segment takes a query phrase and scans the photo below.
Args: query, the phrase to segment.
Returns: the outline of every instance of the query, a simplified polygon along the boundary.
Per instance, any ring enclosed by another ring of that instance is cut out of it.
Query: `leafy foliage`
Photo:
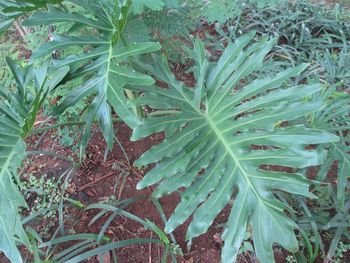
[[[328,106],[324,110],[314,113],[311,120],[312,127],[316,127],[324,130],[338,134],[340,138],[340,142],[333,142],[327,146],[329,149],[330,154],[329,154],[326,162],[323,166],[319,174],[319,180],[322,181],[327,177],[327,173],[333,168],[332,165],[336,162],[338,169],[337,192],[337,200],[339,209],[343,209],[345,202],[345,189],[349,187],[347,182],[347,178],[350,177],[349,170],[350,172],[350,154],[349,156],[350,149],[349,145],[350,141],[349,135],[347,131],[350,127],[350,120],[349,116],[350,112],[350,103],[347,92],[338,92],[336,86],[337,85],[332,85],[324,95],[328,100]],[[321,96],[315,96],[313,100],[319,100]]]
[[[24,157],[25,145],[20,135],[22,122],[16,112],[4,102],[0,102],[1,113],[0,118],[1,131],[0,152],[1,156],[0,161],[0,170],[1,206],[2,208],[0,214],[0,233],[1,237],[0,244],[0,250],[4,252],[7,257],[13,262],[21,262],[21,257],[18,250],[17,250],[15,237],[17,237],[19,241],[28,246],[29,242],[25,232],[20,223],[21,219],[17,212],[20,206],[25,206],[25,202],[22,196],[18,190],[13,180],[14,176],[18,181],[17,169],[20,165],[22,160]]]
[[[222,255],[223,262],[231,262],[244,249],[253,250],[245,239],[252,237],[257,256],[261,262],[273,262],[273,245],[278,244],[293,252],[300,248],[295,255],[298,261],[314,262],[320,252],[329,261],[335,254],[342,237],[350,239],[348,232],[350,199],[348,182],[350,165],[349,152],[348,40],[350,35],[348,17],[338,7],[330,11],[303,1],[233,1],[163,0],[141,1],[86,0],[82,1],[41,0],[5,1],[0,2],[0,33],[10,26],[14,20],[26,13],[42,9],[25,21],[24,25],[40,28],[31,45],[36,47],[46,37],[47,25],[56,29],[54,39],[40,47],[30,61],[35,65],[53,53],[56,59],[50,69],[46,63],[39,69],[29,68],[21,69],[8,59],[17,84],[16,90],[0,88],[0,181],[2,209],[0,213],[0,249],[14,262],[22,262],[16,246],[19,242],[34,250],[34,261],[50,260],[61,262],[77,262],[102,253],[112,250],[132,244],[153,242],[164,245],[164,263],[169,252],[174,261],[176,248],[162,231],[150,221],[141,219],[123,210],[127,202],[115,205],[93,204],[85,209],[101,209],[90,223],[107,216],[98,236],[90,234],[65,235],[63,205],[60,200],[58,236],[44,243],[34,229],[28,228],[29,241],[21,225],[35,218],[31,216],[21,221],[17,208],[26,205],[15,183],[20,180],[17,171],[25,154],[24,138],[31,133],[37,114],[48,94],[63,97],[53,111],[60,115],[84,108],[83,121],[67,122],[76,125],[84,124],[81,151],[87,145],[93,121],[98,120],[109,149],[113,146],[114,136],[112,120],[112,109],[134,130],[132,139],[138,139],[156,132],[164,132],[166,139],[141,156],[136,165],[141,166],[156,163],[139,184],[140,189],[157,183],[153,196],[157,198],[177,190],[181,191],[181,201],[166,223],[166,232],[171,232],[193,215],[186,237],[188,241],[206,232],[219,212],[227,205],[233,204],[222,238],[225,242]],[[189,30],[201,34],[215,29],[220,35],[208,33],[207,37],[212,43],[195,41],[193,50],[186,50],[194,59],[195,65],[192,69],[196,80],[194,89],[187,87],[172,74],[167,61],[174,57],[174,50],[189,65],[181,46],[190,42]],[[120,215],[136,221],[153,231],[160,239],[133,239],[112,243],[104,234],[110,223]],[[326,181],[330,170],[337,171],[336,190],[332,185],[319,187],[305,177],[308,166],[321,165],[317,180]],[[159,50],[161,45],[150,42],[150,35],[162,43],[165,54],[161,57],[154,55],[151,60],[143,63],[139,62],[139,55]],[[165,84],[165,88],[151,86],[156,83],[151,77],[134,71],[135,64]],[[281,36],[254,43],[251,29],[255,29],[260,37]],[[327,254],[322,240],[325,229],[332,239]],[[60,244],[73,241],[78,243],[57,253],[52,253]],[[142,119],[141,105],[147,108],[146,118]],[[79,201],[69,200],[81,209],[86,208]],[[314,194],[321,195],[319,200],[309,200]],[[324,84],[325,89],[314,79],[320,79]],[[219,61],[213,62],[222,51]],[[302,62],[312,63],[310,68]],[[35,131],[48,130],[50,126]],[[230,40],[238,40],[227,45]]]
[[[314,58],[318,53],[328,49],[330,50],[343,47],[350,35],[349,21],[341,18],[344,12],[338,8],[332,9],[325,9],[323,5],[310,3],[307,1],[281,1],[278,6],[267,6],[261,9],[257,8],[253,5],[248,5],[243,8],[241,16],[229,20],[226,26],[229,29],[221,35],[227,35],[230,39],[234,40],[242,34],[254,30],[264,36],[269,36],[277,34],[280,36],[279,45],[274,48],[274,52],[280,53],[295,64],[301,61],[308,61],[309,58]]]
[[[202,3],[198,5],[204,10],[198,11],[197,16],[201,15],[202,16],[206,18],[209,23],[219,22],[220,23],[224,23],[226,20],[239,14],[240,9],[237,6],[237,5],[236,1],[227,1],[218,0],[214,1],[208,1],[202,8],[203,2],[204,1],[196,1]]]
[[[0,232],[0,248],[12,262],[23,262],[16,246],[16,240],[30,248],[28,239],[21,223],[21,219],[18,213],[19,207],[26,206],[24,199],[19,191],[15,182],[20,180],[18,177],[17,170],[20,166],[25,155],[25,150],[26,146],[23,140],[30,132],[34,124],[38,112],[48,92],[61,81],[68,71],[68,67],[64,67],[51,73],[50,77],[47,76],[47,63],[40,69],[27,68],[21,69],[8,59],[8,63],[16,81],[16,91],[12,92],[3,88],[0,89],[0,95],[2,99],[0,102],[0,132],[1,136],[0,145],[0,181],[1,193]],[[32,94],[30,88],[32,77],[34,75],[34,90]]]
[[[16,43],[15,40],[9,37],[8,39],[6,35],[1,35],[3,36],[0,36],[1,41],[0,46],[0,65],[2,69],[0,75],[0,86],[6,87],[9,86],[14,83],[11,72],[7,65],[6,58],[6,57],[10,52],[13,59],[18,57],[18,52],[16,52],[15,47]]]
[[[139,14],[143,13],[145,7],[147,7],[151,9],[151,10],[155,10],[158,11],[162,9],[164,5],[164,2],[161,0],[141,0],[139,1],[134,1],[132,7],[133,11],[135,14]]]
[[[323,77],[325,81],[331,85],[335,85],[335,87],[340,85],[344,85],[348,90],[350,87],[350,55],[349,51],[350,47],[344,43],[344,48],[341,49],[340,52],[335,50],[330,51],[328,50],[321,54],[317,56],[317,60],[321,67],[323,72]],[[333,87],[331,92],[338,93]]]
[[[252,4],[258,8],[263,8],[267,6],[274,6],[280,1],[272,0],[256,0],[244,1],[234,0],[230,1],[218,0],[209,1],[195,0],[187,1],[193,17],[197,18],[198,17],[203,17],[210,23],[216,23],[214,22],[223,23],[228,20],[238,16],[243,12],[244,6],[248,4]]]
[[[172,9],[164,8],[164,10],[156,12],[154,11],[150,11],[145,14],[143,19],[145,23],[149,29],[154,38],[169,38],[174,42],[174,36],[178,36],[187,37],[189,30],[193,30],[195,29],[192,24],[192,22],[188,16],[187,12],[188,10],[184,8]],[[163,49],[164,47],[162,42]]]
[[[165,263],[169,255],[175,260],[175,253],[179,253],[177,245],[168,239],[167,235],[156,225],[151,221],[147,219],[142,219],[135,215],[124,210],[134,202],[144,197],[139,196],[130,198],[123,200],[115,200],[111,202],[113,204],[101,203],[93,203],[86,207],[77,201],[77,203],[80,209],[84,209],[85,211],[96,210],[100,211],[91,219],[88,225],[89,227],[104,218],[106,219],[98,234],[90,233],[69,234],[65,232],[59,236],[53,235],[51,239],[45,242],[40,237],[31,227],[29,232],[34,245],[33,246],[35,262],[55,262],[59,263],[68,262],[81,262],[92,257],[99,255],[112,253],[114,263],[118,261],[118,256],[114,250],[138,244],[152,243],[159,244],[164,246],[164,251],[161,261]],[[104,235],[105,232],[112,222],[121,216],[135,222],[152,231],[158,237],[152,238],[134,238],[115,241]],[[63,249],[58,249],[64,244],[71,244],[71,242],[76,243]],[[31,215],[27,222],[34,219]],[[56,210],[51,207],[52,213]],[[63,218],[68,220],[69,216]],[[64,219],[62,224],[66,223]]]
[[[323,95],[314,95],[312,101],[316,102],[326,98],[327,106],[309,118],[310,123],[302,121],[306,126],[314,128],[325,129],[340,136],[340,141],[319,146],[317,150],[328,150],[327,157],[318,174],[317,180],[331,184],[328,189],[328,194],[332,196],[330,204],[319,207],[305,198],[301,198],[293,208],[305,214],[301,217],[299,212],[292,219],[298,223],[300,238],[300,243],[306,242],[307,253],[310,262],[318,256],[325,258],[329,260],[334,254],[339,241],[350,240],[345,226],[349,223],[347,210],[349,199],[348,174],[341,164],[345,164],[349,153],[348,149],[347,121],[349,110],[346,110],[349,99],[347,94],[349,85],[348,77],[349,73],[347,65],[349,60],[348,49],[350,33],[349,29],[348,10],[339,7],[331,8],[318,4],[313,4],[308,1],[280,1],[278,8],[269,6],[262,9],[255,8],[251,5],[246,6],[241,16],[231,19],[221,28],[216,27],[222,38],[235,40],[243,33],[253,29],[263,36],[279,34],[280,40],[269,55],[275,59],[271,60],[257,75],[270,75],[275,74],[282,68],[293,66],[305,62],[312,65],[293,81],[297,82],[309,79],[321,80],[327,90]],[[323,242],[325,230],[331,237],[331,245],[327,252]],[[214,36],[212,44],[215,48],[222,46],[216,42],[221,40]],[[305,259],[301,244],[298,255]],[[305,170],[305,174],[313,173],[318,169],[314,168],[310,170]],[[285,197],[287,205],[292,198],[289,194]],[[335,150],[334,145],[341,149],[341,153]],[[310,233],[310,238],[306,238],[305,232]],[[313,189],[320,189],[317,185]],[[334,102],[339,107],[334,107]],[[318,190],[315,194],[319,195]]]
[[[86,96],[96,94],[91,104],[85,111],[83,118],[87,125],[83,133],[82,144],[83,148],[87,143],[93,121],[97,118],[109,149],[113,147],[113,130],[110,105],[125,122],[131,127],[135,127],[140,122],[137,114],[130,108],[126,106],[126,97],[123,90],[130,84],[141,85],[149,85],[155,83],[151,77],[138,73],[128,67],[124,66],[124,61],[129,57],[158,50],[160,45],[152,42],[142,43],[127,43],[121,44],[123,38],[122,33],[127,24],[131,1],[120,2],[111,0],[98,4],[94,1],[73,1],[77,4],[92,12],[92,17],[66,12],[51,6],[47,12],[36,13],[22,24],[27,26],[53,24],[63,22],[72,22],[77,26],[84,26],[97,32],[94,37],[56,35],[52,41],[41,46],[32,58],[33,60],[50,54],[56,50],[62,50],[69,47],[78,46],[87,51],[55,61],[56,67],[69,66],[70,70],[67,80],[81,80],[64,101],[55,109],[56,113],[60,114]]]
[[[273,195],[274,191],[278,190],[310,197],[308,180],[299,173],[278,172],[264,169],[264,165],[273,165],[300,168],[321,164],[324,158],[324,152],[304,149],[305,145],[339,141],[335,135],[316,129],[308,129],[302,125],[279,127],[278,123],[296,119],[324,107],[324,102],[304,103],[299,100],[320,90],[320,84],[287,87],[282,85],[292,77],[299,74],[306,68],[305,64],[283,71],[274,76],[242,84],[242,80],[251,73],[263,67],[263,60],[277,39],[265,40],[249,45],[254,36],[254,32],[241,37],[234,43],[229,44],[218,62],[210,66],[206,58],[203,44],[196,40],[193,55],[197,63],[194,70],[197,82],[194,90],[186,87],[172,75],[165,59],[154,57],[154,66],[143,65],[145,69],[160,80],[168,84],[168,89],[152,87],[144,90],[144,96],[136,100],[132,101],[133,105],[148,105],[157,110],[166,111],[162,116],[147,117],[133,132],[132,139],[135,140],[157,132],[165,131],[167,139],[141,156],[134,164],[141,166],[156,162],[155,168],[148,172],[137,187],[143,188],[160,182],[154,193],[155,198],[170,193],[182,187],[187,187],[181,194],[181,201],[166,224],[166,231],[171,232],[193,214],[193,218],[186,234],[186,239],[191,240],[207,231],[217,214],[226,206],[234,194],[235,200],[223,234],[224,244],[221,258],[225,262],[233,261],[236,257],[248,226],[252,227],[254,244],[257,255],[261,262],[274,262],[272,244],[278,243],[290,251],[295,251],[299,248],[294,233],[295,223],[282,211],[288,208]]]
[[[47,4],[57,4],[62,2],[64,0],[29,0],[31,1],[25,0],[19,0],[15,1],[9,0],[2,0],[0,3],[0,35],[4,33],[11,25],[15,20],[17,18],[25,13],[43,8],[47,6]]]
[[[133,1],[132,7],[132,11],[136,14],[140,14],[144,12],[146,7],[154,11],[159,11],[163,9],[164,7],[171,8],[179,8],[180,4],[180,1],[178,0],[136,0],[138,1]]]

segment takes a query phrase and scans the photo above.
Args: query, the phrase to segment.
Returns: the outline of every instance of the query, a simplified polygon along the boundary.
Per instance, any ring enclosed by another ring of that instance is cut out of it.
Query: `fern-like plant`
[[[125,61],[128,57],[159,50],[161,45],[152,42],[140,43],[128,43],[123,40],[123,32],[127,24],[132,1],[114,1],[110,0],[97,2],[92,0],[84,1],[70,1],[86,9],[86,15],[72,13],[50,6],[48,12],[39,12],[24,21],[23,25],[27,26],[56,24],[62,22],[73,23],[76,29],[84,28],[90,34],[95,36],[83,37],[84,32],[79,34],[72,29],[71,35],[67,36],[56,35],[52,41],[41,46],[33,56],[32,60],[48,55],[57,50],[62,50],[72,47],[81,47],[84,51],[76,55],[69,56],[55,61],[55,68],[70,66],[70,71],[66,80],[75,80],[76,86],[65,100],[56,107],[55,112],[60,114],[83,98],[89,95],[95,95],[93,101],[85,111],[83,117],[86,124],[82,139],[82,150],[86,144],[89,138],[93,121],[97,118],[109,149],[113,146],[114,137],[111,113],[111,106],[123,120],[131,127],[136,127],[140,122],[139,117],[135,111],[126,105],[127,101],[126,91],[132,99],[133,94],[124,89],[129,85],[150,85],[155,82],[151,77],[135,72],[132,68],[125,66]]]
[[[234,262],[247,229],[251,229],[256,253],[260,262],[267,263],[274,262],[272,245],[276,243],[290,251],[297,251],[298,243],[294,233],[295,224],[284,212],[288,208],[275,197],[274,191],[283,191],[293,194],[311,197],[309,190],[310,181],[296,169],[320,164],[324,161],[325,151],[305,150],[306,145],[339,141],[336,135],[317,129],[309,129],[302,125],[288,125],[288,121],[294,120],[311,113],[325,106],[323,101],[309,103],[302,99],[320,90],[320,84],[291,86],[286,84],[289,79],[301,73],[308,66],[304,64],[289,68],[277,74],[248,83],[244,80],[249,74],[262,68],[264,58],[275,43],[276,39],[264,40],[251,44],[256,33],[252,32],[241,37],[234,43],[228,44],[218,63],[210,63],[205,56],[205,47],[198,39],[192,52],[196,63],[194,70],[197,85],[193,88],[188,88],[173,75],[164,57],[153,56],[154,61],[150,64],[139,64],[148,72],[167,84],[169,88],[149,87],[133,87],[144,92],[143,96],[130,102],[133,106],[147,105],[159,112],[147,118],[133,130],[132,139],[136,140],[157,132],[165,132],[166,137],[163,142],[155,146],[141,156],[135,164],[140,167],[153,163],[157,163],[138,184],[138,189],[157,184],[153,195],[158,198],[166,194],[185,188],[181,193],[181,201],[169,219],[164,230],[172,232],[192,215],[192,219],[187,231],[186,239],[190,240],[206,232],[220,211],[234,198],[233,205],[222,236],[225,243],[222,252],[222,262]],[[268,166],[292,167],[294,172],[277,171],[266,168]]]

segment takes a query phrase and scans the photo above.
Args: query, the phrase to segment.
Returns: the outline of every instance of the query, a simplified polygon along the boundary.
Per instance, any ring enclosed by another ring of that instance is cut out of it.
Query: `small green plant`
[[[345,262],[343,258],[345,253],[348,253],[350,250],[350,244],[344,244],[343,242],[339,242],[337,249],[336,248],[335,254],[330,262],[333,263],[343,263]]]
[[[69,198],[69,193],[65,192],[63,197],[62,194],[62,188],[61,190],[62,182],[58,179],[50,178],[45,174],[39,177],[30,174],[25,176],[26,180],[22,181],[19,188],[26,200],[29,205],[29,216],[42,210],[47,210],[47,213],[43,214],[43,219],[46,223],[40,230],[40,235],[47,235],[50,229],[55,225],[56,221],[57,214],[57,210],[53,209],[52,210],[48,210],[48,208],[58,206],[62,198]],[[69,184],[64,186],[68,189]],[[27,210],[25,207],[23,210]]]
[[[66,125],[68,126],[58,127],[56,133],[52,135],[55,138],[57,135],[62,146],[71,147],[74,152],[79,153],[79,142],[81,138],[82,126],[72,125]],[[73,106],[67,109],[64,113],[59,115],[55,118],[58,123],[66,123],[78,121],[81,117],[81,113],[88,107],[89,101],[88,99],[83,99],[78,102]],[[71,85],[63,85],[54,90],[49,98],[52,98],[50,102],[45,105],[44,110],[44,114],[48,116],[52,115],[52,107],[52,103],[56,104],[59,103],[62,98],[66,98],[69,94],[71,90]]]
[[[151,221],[147,219],[142,219],[135,215],[124,210],[128,206],[139,198],[134,198],[123,200],[113,200],[113,204],[103,203],[97,203],[81,208],[87,211],[96,210],[99,212],[89,221],[89,226],[93,225],[99,220],[106,219],[98,234],[88,233],[75,233],[70,230],[62,233],[59,237],[55,236],[45,243],[38,234],[32,229],[29,230],[33,245],[34,255],[34,262],[76,263],[81,262],[89,258],[107,253],[111,253],[114,262],[118,261],[117,249],[127,247],[131,245],[142,244],[158,244],[164,246],[164,251],[159,261],[166,263],[169,256],[172,262],[176,263],[176,255],[181,254],[181,251],[175,241],[174,244],[160,228]],[[143,226],[147,230],[151,231],[158,238],[135,238],[123,240],[114,240],[104,235],[107,229],[113,220],[120,216],[136,222]],[[62,246],[73,243],[75,244],[64,249],[58,249]]]
[[[338,17],[348,13],[348,10],[336,8],[332,9],[317,3],[314,4],[309,1],[279,1],[278,6],[274,5],[268,5],[263,8],[257,8],[255,4],[248,3],[243,6],[241,14],[237,15],[230,19],[223,25],[216,25],[215,29],[218,33],[218,36],[213,36],[210,44],[221,50],[228,38],[233,41],[243,34],[255,29],[261,36],[270,36],[279,35],[279,42],[272,48],[272,54],[279,63],[273,63],[273,67],[296,65],[302,63],[309,63],[314,64],[314,60],[320,57],[324,57],[326,52],[334,54],[345,46],[350,36],[349,24],[348,20],[343,20]],[[311,74],[317,77],[321,74],[314,65],[307,70],[304,74]],[[346,57],[342,56],[339,62],[347,62]],[[327,77],[332,77],[330,73]]]

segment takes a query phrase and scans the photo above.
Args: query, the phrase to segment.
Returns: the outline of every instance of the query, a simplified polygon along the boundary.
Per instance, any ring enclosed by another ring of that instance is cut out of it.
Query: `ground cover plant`
[[[1,31],[5,48],[13,38],[27,52],[20,63],[15,63],[17,53],[1,60],[5,67],[0,89],[0,242],[1,260],[15,262],[182,262],[346,262],[349,258],[349,181],[349,61],[350,17],[346,8],[323,6],[304,1],[241,1],[169,1],[113,0],[55,1],[45,0],[17,1],[5,0],[0,3]],[[127,253],[130,249],[139,255],[135,257]],[[208,247],[201,237],[212,242]]]

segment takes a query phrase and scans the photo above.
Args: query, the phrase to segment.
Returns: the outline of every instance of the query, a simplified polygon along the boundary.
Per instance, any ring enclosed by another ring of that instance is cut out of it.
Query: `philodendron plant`
[[[26,205],[24,198],[18,189],[17,184],[20,180],[17,170],[21,165],[26,153],[26,145],[24,140],[30,133],[33,128],[37,115],[49,92],[58,85],[68,72],[69,68],[65,67],[55,70],[49,70],[47,62],[39,68],[28,67],[24,69],[19,68],[14,62],[8,59],[7,61],[10,68],[16,81],[16,90],[12,91],[0,87],[0,208],[0,250],[13,262],[23,262],[17,246],[18,242],[30,248],[30,243],[23,228],[20,215],[18,214],[19,207],[25,207]]]
[[[156,164],[138,184],[138,189],[157,184],[152,196],[158,198],[176,191],[180,192],[181,200],[166,224],[165,230],[170,233],[192,216],[186,237],[189,241],[206,232],[222,209],[226,206],[232,206],[222,237],[224,241],[222,262],[234,262],[247,231],[251,231],[257,257],[263,263],[274,262],[273,245],[278,244],[292,252],[298,250],[298,243],[294,232],[296,225],[286,212],[291,209],[280,201],[275,193],[280,191],[312,198],[309,188],[312,182],[302,174],[301,169],[324,163],[328,147],[311,148],[306,146],[313,144],[338,146],[339,138],[321,125],[315,125],[321,129],[304,127],[299,120],[316,111],[321,111],[316,116],[330,115],[323,100],[305,100],[321,90],[321,84],[291,84],[290,79],[297,76],[307,68],[306,64],[288,68],[278,74],[253,80],[253,74],[264,67],[264,59],[276,42],[276,38],[254,41],[255,32],[244,35],[228,45],[218,61],[213,63],[207,58],[204,44],[197,40],[191,53],[195,62],[193,70],[196,81],[195,87],[188,87],[174,76],[164,56],[153,55],[150,63],[140,62],[136,56],[160,50],[160,45],[154,42],[130,43],[123,39],[131,8],[140,11],[151,2],[101,0],[69,1],[85,9],[84,14],[73,13],[61,6],[49,6],[48,10],[36,13],[25,21],[23,26],[48,25],[64,22],[73,24],[67,35],[56,35],[52,41],[41,46],[32,57],[32,61],[72,47],[78,47],[76,54],[59,57],[49,68],[45,66],[39,70],[22,71],[9,61],[17,83],[17,89],[14,93],[0,88],[0,236],[0,249],[14,262],[23,262],[16,246],[16,241],[29,246],[17,209],[25,203],[12,178],[18,179],[17,170],[24,156],[25,146],[23,139],[30,133],[37,113],[48,93],[58,85],[70,82],[73,86],[71,93],[54,108],[55,114],[60,114],[84,97],[89,97],[92,101],[83,114],[85,124],[82,139],[82,150],[86,146],[93,122],[97,119],[109,149],[113,146],[114,135],[112,119],[112,108],[127,125],[133,129],[132,140],[136,140],[158,132],[164,132],[165,139],[145,153],[134,164],[139,167]],[[138,110],[145,106],[155,111],[142,119]],[[152,76],[167,87],[157,87]],[[33,97],[25,89],[35,86]],[[136,67],[143,69],[144,73],[133,71]]]
[[[165,57],[153,56],[152,64],[139,64],[148,72],[167,85],[167,89],[153,86],[146,89],[142,87],[133,87],[144,91],[144,96],[130,102],[134,106],[146,105],[163,114],[146,118],[133,132],[131,140],[136,140],[158,132],[164,132],[166,136],[163,142],[153,147],[139,158],[135,164],[140,167],[153,163],[157,163],[136,186],[140,189],[157,184],[153,194],[157,198],[181,189],[181,200],[166,224],[165,230],[170,233],[192,216],[186,235],[186,240],[190,240],[206,232],[220,211],[233,200],[233,205],[222,236],[224,243],[222,254],[222,262],[234,262],[246,232],[251,230],[256,254],[261,263],[274,263],[273,245],[278,244],[291,252],[298,251],[298,243],[294,233],[296,225],[285,212],[289,209],[274,195],[275,190],[308,197],[314,197],[309,191],[310,181],[297,171],[298,169],[321,164],[327,152],[307,149],[306,145],[327,143],[338,141],[338,137],[322,130],[307,128],[303,125],[293,125],[289,123],[324,107],[324,101],[308,102],[304,99],[320,90],[321,84],[289,86],[287,81],[307,68],[306,64],[286,69],[278,74],[247,83],[248,76],[264,66],[263,61],[277,39],[264,40],[251,44],[256,33],[252,32],[242,36],[234,43],[229,43],[218,62],[210,63],[206,57],[204,45],[197,40],[192,53],[195,60],[194,74],[196,78],[196,86],[192,88],[187,87],[172,74]],[[273,166],[294,168],[292,173],[287,169],[268,169]]]
[[[62,114],[67,108],[72,106],[85,97],[93,95],[94,99],[82,116],[85,123],[82,139],[81,154],[88,142],[93,121],[97,119],[109,149],[113,148],[114,137],[111,107],[125,123],[132,128],[137,126],[141,120],[136,111],[126,106],[127,98],[131,98],[135,95],[126,89],[127,85],[152,85],[154,81],[152,77],[137,72],[128,66],[126,62],[128,58],[134,56],[155,51],[160,49],[159,43],[153,42],[127,42],[124,38],[124,32],[130,18],[130,10],[133,6],[131,0],[117,1],[80,1],[70,0],[75,4],[86,11],[87,16],[50,6],[47,11],[37,12],[23,22],[23,26],[50,25],[60,23],[73,23],[74,25],[67,35],[54,35],[53,40],[41,46],[31,58],[33,60],[47,56],[55,51],[59,51],[69,48],[80,48],[78,53],[54,61],[54,68],[59,68],[63,66],[70,66],[70,71],[64,81],[72,81],[74,87],[70,93],[54,110],[56,114]]]

